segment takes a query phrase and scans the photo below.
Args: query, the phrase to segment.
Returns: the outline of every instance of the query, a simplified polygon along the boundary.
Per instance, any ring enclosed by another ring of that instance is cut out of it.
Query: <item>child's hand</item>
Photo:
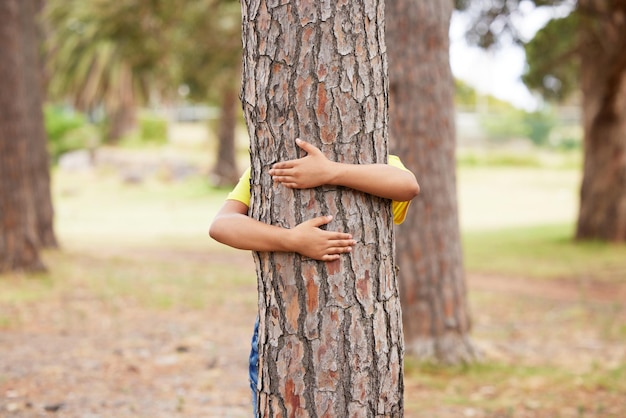
[[[273,178],[273,180],[289,188],[301,189],[312,188],[327,184],[332,184],[334,173],[334,168],[336,164],[327,159],[325,155],[315,146],[297,138],[295,143],[308,154],[304,158],[275,163],[269,173]]]
[[[327,224],[332,220],[333,216],[322,216],[304,222],[291,229],[290,234],[291,245],[294,251],[304,256],[321,261],[330,261],[337,260],[342,254],[350,252],[356,243],[350,234],[323,230],[318,227]]]

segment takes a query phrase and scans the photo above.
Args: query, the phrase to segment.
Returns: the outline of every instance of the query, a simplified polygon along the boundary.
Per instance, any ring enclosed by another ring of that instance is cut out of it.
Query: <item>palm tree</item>
[[[188,24],[179,32],[182,81],[190,87],[190,99],[219,103],[221,110],[218,132],[218,153],[212,173],[213,182],[219,186],[223,186],[235,184],[240,174],[236,164],[235,141],[235,130],[237,122],[237,110],[239,106],[237,96],[240,86],[241,60],[242,56],[241,33],[241,6],[238,0],[201,0],[189,2],[185,12],[184,21]]]
[[[52,98],[61,99],[69,97],[77,109],[90,112],[100,107],[104,109],[108,122],[107,139],[117,140],[135,125],[135,106],[140,102],[147,100],[149,89],[163,84],[158,81],[164,79],[170,67],[166,64],[169,51],[167,26],[176,21],[177,9],[173,1],[121,0],[113,2],[105,0],[50,0],[46,6],[45,15],[50,31],[47,44],[48,56],[49,91]]]

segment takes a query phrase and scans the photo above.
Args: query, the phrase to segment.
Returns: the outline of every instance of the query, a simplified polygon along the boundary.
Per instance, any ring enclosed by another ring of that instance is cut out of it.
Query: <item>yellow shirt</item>
[[[239,201],[249,207],[250,205],[251,194],[250,189],[250,168],[248,168],[242,175],[237,184],[227,197],[227,199]],[[392,208],[395,224],[401,224],[405,219],[410,203],[410,201],[402,202],[392,201]],[[408,171],[399,158],[394,155],[389,155],[388,160],[388,165]]]

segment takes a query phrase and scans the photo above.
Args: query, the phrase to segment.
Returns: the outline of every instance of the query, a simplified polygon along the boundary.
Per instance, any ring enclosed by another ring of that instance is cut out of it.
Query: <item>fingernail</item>
[[[300,138],[296,138],[295,142],[296,140],[296,144],[297,142],[298,144],[302,142]]]

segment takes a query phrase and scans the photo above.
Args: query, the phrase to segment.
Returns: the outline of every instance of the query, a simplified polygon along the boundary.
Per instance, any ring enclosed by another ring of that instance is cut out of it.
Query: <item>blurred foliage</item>
[[[481,123],[491,141],[501,141],[513,138],[528,138],[535,146],[545,146],[549,144],[550,136],[553,129],[557,126],[558,122],[556,114],[549,108],[544,108],[540,110],[530,112],[511,107],[497,112],[492,112],[481,116]]]
[[[241,59],[240,10],[239,2],[231,0],[119,0],[114,2],[106,0],[49,0],[43,16],[47,34],[46,45],[49,81],[49,97],[53,100],[71,99],[77,109],[88,111],[103,107],[109,118],[123,105],[130,103],[134,106],[144,104],[155,106],[187,98],[200,102],[218,101],[225,85],[237,87],[240,77],[239,67]]]
[[[56,106],[46,106],[44,109],[45,125],[49,140],[48,145],[50,156],[53,162],[57,162],[60,156],[67,152],[82,149],[89,149],[95,147],[99,141],[99,133],[96,127],[88,123],[87,118],[82,114],[67,108]]]
[[[475,109],[481,106],[481,101],[484,101],[484,103],[489,110],[502,111],[509,110],[514,108],[509,102],[499,99],[491,95],[479,95],[475,89],[459,79],[455,79],[455,106],[466,109]]]
[[[139,116],[140,137],[143,142],[154,144],[166,144],[168,137],[168,121],[163,117],[153,114],[145,113]]]
[[[582,131],[577,120],[564,120],[558,115],[555,107],[545,105],[540,110],[528,111],[517,108],[508,102],[496,98],[490,95],[479,96],[475,89],[457,78],[455,82],[455,105],[460,109],[477,112],[480,116],[481,127],[485,130],[489,141],[496,142],[508,141],[512,139],[527,139],[537,146],[566,151],[580,148],[582,141]],[[521,163],[517,158],[513,158],[512,165],[535,165],[535,162],[527,161],[527,157],[521,157]],[[468,160],[469,165],[475,164]]]
[[[522,77],[523,81],[530,89],[540,92],[543,97],[549,100],[562,101],[578,88],[580,65],[577,55],[577,42],[578,20],[576,12],[564,18],[551,20],[545,27],[538,31],[533,39],[525,44],[525,49],[528,66]]]
[[[512,138],[516,138],[518,139],[526,137],[526,128],[523,121],[525,112],[522,110],[513,108],[502,112],[485,114],[480,116],[480,121],[481,125],[485,131],[489,141],[499,141],[508,140]]]
[[[523,42],[517,28],[515,21],[524,18],[524,9],[529,3],[537,7],[551,7],[566,4],[571,4],[572,0],[483,0],[479,1],[463,0],[455,0],[455,6],[457,10],[463,10],[470,18],[472,23],[466,35],[468,42],[483,48],[489,48],[500,44],[502,39],[507,39],[517,43]]]
[[[185,86],[188,91],[188,98],[193,101],[208,102],[221,102],[222,92],[226,89],[238,89],[240,81],[240,68],[242,57],[241,26],[241,10],[239,1],[233,0],[188,0],[178,3],[185,5],[181,16],[185,24],[179,26],[176,34],[177,40],[177,60],[180,66],[179,83]]]
[[[551,131],[558,123],[556,115],[548,107],[541,110],[530,112],[525,112],[523,115],[522,121],[525,127],[526,135],[535,145],[544,146],[548,144]]]
[[[456,160],[458,166],[469,167],[482,167],[486,166],[495,167],[542,167],[542,162],[536,153],[506,152],[502,151],[500,152],[479,153],[477,152],[461,152],[457,153]]]
[[[180,9],[175,2],[163,0],[119,0],[114,2],[103,0],[49,0],[44,11],[44,20],[48,29],[46,48],[48,52],[49,94],[52,99],[72,98],[76,108],[87,111],[103,104],[109,110],[119,106],[123,96],[130,95],[142,100],[147,100],[150,90],[165,85],[171,78],[174,69],[168,59],[172,51],[169,32],[175,25]]]
[[[527,57],[527,67],[522,79],[530,89],[539,92],[547,100],[562,101],[578,88],[579,64],[577,60],[578,38],[577,34],[580,29],[578,13],[574,12],[563,18],[553,19],[530,40],[522,39],[515,22],[523,20],[529,4],[536,8],[547,7],[568,6],[573,10],[577,3],[570,0],[513,0],[501,1],[491,0],[481,1],[457,0],[457,10],[464,10],[472,22],[466,36],[469,43],[484,48],[497,47],[507,41],[524,45]]]

